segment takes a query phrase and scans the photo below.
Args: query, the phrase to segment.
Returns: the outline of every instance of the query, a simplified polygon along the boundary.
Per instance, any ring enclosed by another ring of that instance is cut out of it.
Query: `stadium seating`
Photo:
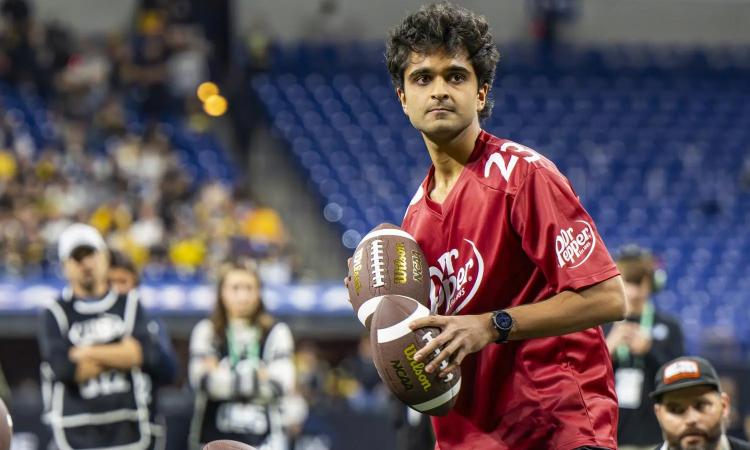
[[[194,183],[199,184],[209,180],[217,180],[231,183],[236,177],[235,169],[226,152],[212,133],[197,133],[192,131],[177,119],[173,118],[165,121],[164,128],[171,140],[172,144],[179,153],[182,165]],[[0,108],[16,119],[12,122],[15,134],[30,137],[34,143],[33,148],[40,149],[46,144],[55,141],[57,132],[55,122],[51,117],[47,108],[39,98],[33,95],[24,95],[19,91],[0,82]],[[132,111],[128,111],[128,128],[135,132],[142,132],[145,127],[144,122]],[[98,151],[105,151],[99,147]]]
[[[543,51],[523,44],[501,47],[501,62],[494,91],[495,113],[483,126],[494,134],[526,144],[551,158],[570,179],[595,220],[610,250],[631,241],[654,249],[669,273],[668,289],[659,296],[659,305],[681,318],[692,351],[741,342],[746,352],[750,344],[748,296],[750,277],[750,48],[697,49],[677,47],[620,46]],[[323,216],[340,226],[344,243],[352,249],[367,230],[383,221],[399,223],[409,200],[430,164],[420,136],[410,125],[398,105],[383,62],[382,46],[372,43],[353,43],[345,45],[298,45],[274,48],[272,72],[254,78],[249,82],[266,107],[276,133],[281,137],[315,186],[325,206]]]

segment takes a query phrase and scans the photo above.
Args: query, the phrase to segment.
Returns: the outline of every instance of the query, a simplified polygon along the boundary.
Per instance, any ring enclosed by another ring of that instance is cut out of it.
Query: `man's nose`
[[[701,413],[697,409],[693,407],[689,407],[685,414],[685,421],[687,425],[694,426],[700,421]]]
[[[440,100],[445,100],[448,96],[447,88],[447,84],[444,79],[440,77],[436,77],[432,85],[433,89],[431,95],[433,99]]]

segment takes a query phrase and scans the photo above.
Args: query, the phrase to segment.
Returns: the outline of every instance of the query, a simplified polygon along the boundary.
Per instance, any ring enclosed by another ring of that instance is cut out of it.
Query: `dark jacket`
[[[684,354],[684,340],[682,330],[678,322],[672,317],[656,310],[654,314],[653,326],[651,330],[652,340],[652,347],[646,354],[639,357],[630,356],[623,361],[613,354],[613,367],[616,377],[619,369],[638,368],[643,371],[643,379],[640,406],[634,409],[628,409],[621,406],[619,410],[618,441],[619,445],[628,445],[643,446],[652,445],[663,440],[661,431],[654,413],[653,403],[648,394],[655,389],[654,380],[659,367],[671,360]],[[626,319],[635,322],[640,322],[640,317]],[[610,327],[605,327],[605,333],[610,332]]]
[[[728,438],[730,445],[731,450],[750,450],[750,443],[746,441],[735,438],[730,436]],[[653,450],[661,450],[663,443],[659,445]]]
[[[77,300],[67,288],[58,300],[49,304],[40,314],[39,344],[42,360],[41,367],[45,405],[44,417],[54,432],[55,440],[59,448],[109,448],[146,449],[150,444],[154,430],[151,425],[153,405],[149,392],[154,379],[165,380],[173,376],[164,365],[164,348],[159,343],[158,330],[148,326],[151,320],[140,304],[136,290],[121,296],[112,291],[99,300]],[[126,336],[131,336],[140,342],[143,358],[143,366],[127,370],[106,370],[96,377],[81,383],[75,381],[76,364],[67,357],[72,346],[117,343]]]

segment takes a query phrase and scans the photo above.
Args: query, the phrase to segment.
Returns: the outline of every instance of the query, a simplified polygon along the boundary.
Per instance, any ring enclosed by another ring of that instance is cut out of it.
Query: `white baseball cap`
[[[85,246],[93,248],[98,251],[106,250],[107,246],[101,234],[92,226],[81,223],[75,223],[66,228],[61,234],[58,241],[58,253],[60,261],[64,261],[70,258],[71,254],[76,248]]]

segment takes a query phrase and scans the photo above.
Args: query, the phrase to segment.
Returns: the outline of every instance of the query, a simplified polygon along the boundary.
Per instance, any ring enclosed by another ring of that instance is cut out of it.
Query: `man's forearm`
[[[126,370],[135,367],[140,367],[143,363],[143,352],[140,344],[135,338],[127,338],[122,341],[117,343],[91,346],[88,350],[88,356],[93,360],[103,366],[114,369]]]
[[[513,328],[509,335],[509,340],[520,340],[561,335],[586,329],[606,323],[621,320],[625,317],[626,307],[624,289],[621,278],[617,276],[579,292],[565,291],[543,301],[511,308],[506,311],[514,318]]]

